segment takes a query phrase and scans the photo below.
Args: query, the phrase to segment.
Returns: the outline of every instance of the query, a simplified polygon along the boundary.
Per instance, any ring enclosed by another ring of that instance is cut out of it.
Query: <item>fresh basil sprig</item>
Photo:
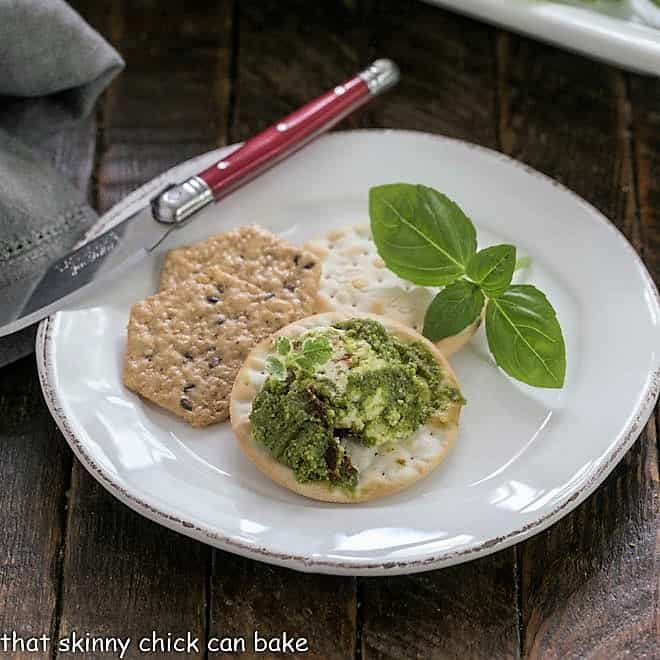
[[[371,188],[369,195],[369,208],[372,233],[379,253],[390,270],[401,277],[418,285],[443,287],[426,310],[423,334],[433,342],[456,334],[476,321],[486,305],[486,333],[490,350],[499,366],[512,377],[533,386],[560,389],[564,384],[566,364],[565,344],[555,311],[543,293],[531,285],[511,285],[516,263],[516,247],[507,244],[497,245],[477,251],[476,231],[474,225],[457,204],[439,192],[422,185],[397,183]]]
[[[295,350],[293,344],[286,336],[278,337],[275,348],[275,354],[268,356],[266,363],[266,368],[270,375],[277,379],[282,380],[286,379],[287,369],[291,369],[313,375],[316,367],[325,364],[330,358],[332,354],[332,348],[327,337],[312,337],[305,339],[299,349]]]

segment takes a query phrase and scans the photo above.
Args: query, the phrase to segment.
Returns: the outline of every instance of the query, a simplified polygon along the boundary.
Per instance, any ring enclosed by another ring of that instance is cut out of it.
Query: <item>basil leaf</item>
[[[332,347],[327,337],[307,338],[302,344],[298,352],[294,351],[291,341],[286,337],[279,337],[275,346],[277,354],[268,356],[266,363],[266,369],[270,375],[277,379],[282,380],[286,377],[287,369],[294,368],[309,374],[313,374],[316,366],[320,366],[329,360],[332,354]]]
[[[280,359],[274,356],[269,356],[266,361],[266,369],[272,377],[278,380],[284,380],[286,373],[286,369],[284,365]]]
[[[286,356],[290,353],[292,348],[290,340],[286,336],[282,336],[277,339],[276,347],[277,353],[282,356]]]
[[[421,185],[398,183],[371,188],[369,195],[369,209],[372,233],[380,256],[391,271],[403,278],[420,285],[443,286],[454,281],[465,272],[465,267],[476,250],[476,231],[471,221],[454,202],[435,190]]]
[[[505,293],[488,301],[486,319],[486,330],[489,347],[498,365],[509,375],[518,380],[536,387],[559,388],[563,386],[566,366],[565,346],[561,329],[554,310],[544,294],[531,285],[513,285]]]
[[[303,355],[298,355],[291,360],[291,365],[304,372],[310,375],[314,374],[314,364],[312,360]]]
[[[480,285],[483,291],[490,297],[496,297],[504,293],[510,285],[516,262],[516,249],[514,245],[502,244],[482,249],[473,256],[467,266],[467,275],[475,282]]]
[[[304,341],[302,347],[302,354],[300,357],[312,366],[315,365],[321,365],[327,362],[330,358],[332,354],[332,348],[327,337],[319,337],[315,338],[309,338]]]
[[[449,285],[437,294],[427,309],[424,320],[423,335],[433,342],[458,333],[476,320],[483,309],[484,301],[484,296],[477,285],[466,280],[460,280]]]

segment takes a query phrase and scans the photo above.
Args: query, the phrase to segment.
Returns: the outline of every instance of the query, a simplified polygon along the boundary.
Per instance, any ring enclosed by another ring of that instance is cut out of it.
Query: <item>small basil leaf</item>
[[[566,360],[564,338],[554,310],[544,294],[531,285],[513,285],[499,297],[490,299],[487,306],[486,323],[486,330],[489,347],[498,365],[509,375],[518,380],[536,387],[561,388],[565,378]]]
[[[483,309],[484,301],[483,294],[477,285],[466,280],[459,280],[449,285],[437,294],[427,309],[424,320],[423,335],[433,342],[458,333],[476,320]]]
[[[310,359],[304,355],[299,355],[293,358],[292,364],[300,370],[310,375],[314,373],[314,362]]]
[[[433,189],[419,185],[400,183],[374,187],[369,192],[369,209],[372,233],[379,253],[389,269],[401,277],[417,284],[442,286],[453,282],[465,272],[465,267],[476,250],[476,231],[471,221],[453,201]]]
[[[309,338],[304,341],[302,347],[302,354],[301,358],[310,364],[310,366],[321,365],[327,362],[330,358],[332,354],[332,348],[327,337],[320,337],[316,338]]]
[[[514,245],[502,244],[482,249],[473,256],[467,266],[467,275],[475,282],[479,284],[488,297],[497,297],[506,291],[511,282],[516,262],[516,249]]]
[[[292,347],[289,338],[285,336],[280,336],[277,341],[276,346],[277,353],[282,356],[288,355],[291,351]]]
[[[266,369],[271,376],[278,380],[283,380],[286,375],[286,369],[284,365],[279,358],[273,356],[269,356],[266,361]]]

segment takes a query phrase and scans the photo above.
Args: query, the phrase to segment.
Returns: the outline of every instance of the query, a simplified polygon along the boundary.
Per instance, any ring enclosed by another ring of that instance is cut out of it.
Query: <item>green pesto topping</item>
[[[350,442],[371,446],[401,441],[409,437],[436,412],[445,410],[454,402],[463,402],[460,391],[446,380],[444,373],[429,351],[421,343],[405,343],[389,333],[380,322],[367,319],[354,319],[323,328],[310,330],[295,339],[280,338],[267,361],[268,377],[256,397],[250,416],[254,438],[271,450],[278,461],[291,468],[300,482],[327,481],[332,485],[350,489],[357,484],[359,473],[350,461]]]

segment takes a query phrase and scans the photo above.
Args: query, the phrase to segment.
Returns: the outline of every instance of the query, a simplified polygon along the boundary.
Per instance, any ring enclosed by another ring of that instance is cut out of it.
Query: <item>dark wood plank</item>
[[[657,607],[654,602],[658,578],[656,556],[657,507],[656,502],[658,484],[655,422],[651,422],[644,434],[597,492],[566,518],[520,547],[522,574],[522,598],[523,646],[526,657],[653,657],[657,651]],[[639,251],[642,246],[634,185],[629,106],[624,75],[610,67],[523,39],[502,34],[499,41],[502,145],[507,152],[561,181],[598,207],[619,226]]]
[[[500,115],[502,150],[507,153],[556,179],[592,203],[617,224],[638,247],[639,242],[635,205],[625,92],[625,82],[621,74],[612,68],[579,56],[501,32],[498,44],[500,79]]]
[[[660,283],[660,79],[637,76],[630,76],[630,90],[632,129],[635,140],[635,157],[640,220],[642,254],[649,269],[656,282]]]
[[[203,644],[206,637],[206,582],[210,556],[209,548],[149,521],[130,510],[105,491],[76,460],[70,490],[69,511],[63,566],[61,615],[58,636],[59,640],[89,631],[93,636],[130,637],[134,640],[126,657],[140,657],[138,642],[155,630],[163,636],[185,637],[188,632],[200,640],[200,653],[191,653],[185,657],[203,657]],[[167,652],[156,657],[182,657]],[[57,657],[70,657],[65,652]]]
[[[425,131],[447,135],[495,148],[498,143],[497,107],[495,95],[496,80],[494,30],[486,25],[422,3],[403,3],[390,0],[379,0],[364,17],[364,29],[369,32],[369,61],[378,57],[391,57],[401,68],[401,80],[398,86],[366,111],[362,125]]]
[[[248,0],[239,4],[238,23],[239,30],[235,88],[236,103],[230,128],[230,141],[239,141],[247,138],[358,71],[361,67],[358,45],[363,36],[360,32],[357,16],[334,0],[312,3],[296,0],[287,3],[285,12],[281,3],[270,0],[263,2]],[[353,115],[341,127],[357,126],[358,119]]]
[[[351,26],[352,14],[338,2],[311,3],[298,0],[287,3],[285,12],[281,3],[253,1],[239,3],[239,50],[236,65],[236,105],[230,131],[230,139],[234,142],[250,136],[350,75],[359,68],[355,28]],[[299,574],[289,570],[254,562],[216,550],[214,558],[211,585],[210,633],[248,638],[247,653],[239,657],[276,657],[271,654],[256,654],[251,644],[254,629],[266,636],[276,636],[284,631],[308,638],[310,651],[299,657],[329,660],[353,657],[355,646],[356,605],[355,580],[351,578]],[[344,125],[355,126],[357,119],[351,118]]]
[[[513,550],[505,550],[489,557],[469,563],[417,575],[367,579],[361,580],[361,607],[363,611],[364,625],[362,632],[362,658],[431,658],[464,659],[507,658],[518,657],[518,622],[516,608],[516,569]]]
[[[636,445],[592,497],[547,532],[527,542],[522,548],[522,583],[525,656],[532,658],[594,657],[599,658],[657,658],[658,521],[657,421],[653,419]]]
[[[126,60],[126,70],[109,89],[101,109],[101,136],[102,159],[97,173],[98,205],[102,212],[125,197],[130,191],[179,162],[225,143],[229,102],[229,76],[232,44],[231,1],[204,0],[185,10],[179,3],[159,3],[152,0],[138,0],[133,2],[84,3],[94,11],[89,17],[106,24],[113,42]]]
[[[285,632],[290,638],[304,638],[306,642],[294,656],[320,660],[354,658],[356,633],[355,627],[357,598],[354,579],[322,575],[303,574],[217,551],[215,555],[211,597],[212,606],[211,635],[246,638],[246,653],[238,654],[242,657],[279,657],[276,652],[255,653],[254,632],[258,632],[261,638],[281,638]]]
[[[46,634],[51,636],[55,629],[57,594],[59,589],[65,500],[71,465],[70,452],[52,420],[41,395],[34,357],[29,357],[0,370],[0,528],[0,604],[0,631],[9,633],[13,630],[26,636]],[[13,658],[35,658],[34,654],[17,652],[8,654]]]
[[[403,77],[400,86],[369,112],[364,124],[436,132],[475,142],[493,148],[498,148],[498,108],[497,104],[494,29],[479,23],[420,3],[393,2],[377,2],[366,19],[370,32],[370,57],[388,55],[400,65]],[[360,608],[362,613],[361,650],[363,658],[474,658],[517,657],[519,649],[515,552],[510,549],[471,563],[413,576],[360,580]]]
[[[101,211],[108,208],[135,187],[179,161],[224,142],[229,98],[227,85],[231,50],[231,11],[230,2],[199,2],[183,11],[178,3],[160,3],[148,0],[99,3],[79,0],[76,4],[86,18],[117,47],[127,61],[127,68],[107,93],[100,110],[101,133],[98,141],[101,151],[96,172],[96,198]],[[76,631],[89,631],[95,634],[130,636],[135,640],[129,657],[138,657],[137,640],[155,630],[167,635],[190,633],[201,640],[200,653],[185,654],[189,657],[202,656],[206,631],[206,591],[210,561],[210,548],[143,519],[113,498],[76,462],[73,471],[63,569],[60,639]],[[157,657],[182,657],[171,652]]]

